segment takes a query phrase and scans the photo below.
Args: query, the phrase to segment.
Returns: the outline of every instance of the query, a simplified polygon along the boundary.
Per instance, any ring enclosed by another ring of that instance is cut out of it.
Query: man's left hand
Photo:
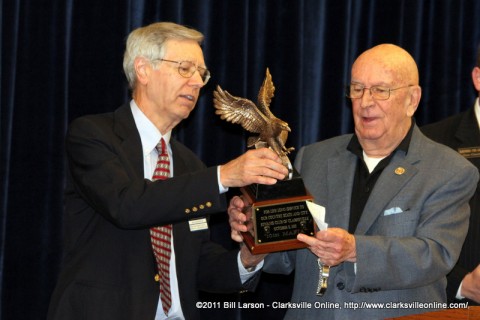
[[[320,258],[321,262],[329,266],[335,266],[345,261],[356,262],[356,250],[355,237],[344,229],[336,228],[328,228],[327,230],[323,230],[316,233],[315,237],[308,236],[304,234],[298,234],[297,239],[307,244],[311,252]]]

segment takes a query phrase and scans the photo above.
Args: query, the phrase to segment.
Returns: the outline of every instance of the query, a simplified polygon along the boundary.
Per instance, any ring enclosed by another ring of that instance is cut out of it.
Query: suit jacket
[[[226,200],[219,194],[216,168],[208,168],[186,147],[173,139],[171,143],[174,165],[174,178],[152,182],[144,178],[143,157],[141,142],[129,105],[124,105],[112,113],[82,117],[72,123],[67,134],[66,147],[69,166],[69,177],[66,189],[64,227],[65,238],[63,263],[58,282],[51,299],[48,319],[115,319],[154,319],[159,297],[159,284],[154,279],[156,269],[150,241],[149,228],[153,226],[173,223],[173,234],[179,290],[182,309],[186,319],[199,319],[199,313],[195,305],[198,300],[198,289],[217,292],[234,292],[241,289],[237,263],[237,252],[228,252],[218,245],[210,242],[209,231],[190,232],[187,220],[226,210]]]
[[[455,264],[467,231],[469,211],[468,201],[475,189],[478,179],[478,170],[452,150],[427,139],[416,126],[413,131],[408,153],[398,150],[379,178],[367,202],[355,232],[357,264],[345,262],[331,268],[327,291],[322,297],[316,295],[319,273],[317,258],[307,248],[267,256],[264,268],[265,272],[286,273],[296,270],[292,302],[312,302],[311,308],[288,309],[285,319],[380,319],[427,311],[439,307],[434,305],[427,308],[406,304],[420,302],[445,302],[446,275]],[[352,187],[358,157],[346,149],[352,135],[344,135],[305,147],[300,150],[295,163],[315,201],[326,208],[326,221],[330,226],[348,230]],[[372,303],[384,304],[384,308],[372,305]]]
[[[462,153],[473,164],[480,170],[480,131],[473,107],[465,111],[435,123],[427,125],[421,128],[422,132],[427,136],[432,139]],[[474,195],[470,201],[471,213],[468,233],[457,263],[447,277],[447,297],[449,301],[455,301],[455,297],[460,284],[466,274],[470,272],[480,264],[480,252],[479,248],[480,240],[480,189],[478,185]],[[479,305],[470,300],[470,304]]]

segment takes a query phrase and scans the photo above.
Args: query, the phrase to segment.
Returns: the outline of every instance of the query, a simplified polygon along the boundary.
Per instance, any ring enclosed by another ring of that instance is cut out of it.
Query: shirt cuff
[[[263,267],[264,262],[263,260],[256,266],[255,266],[253,270],[249,272],[243,265],[241,261],[240,255],[240,251],[237,256],[237,260],[240,277],[242,284],[243,284],[247,281]]]
[[[217,166],[217,180],[219,188],[220,195],[221,194],[226,193],[229,189],[228,187],[224,187],[221,183],[220,176],[220,166]]]
[[[462,284],[464,282],[461,282],[457,291],[456,298],[457,299],[461,300],[465,298],[465,296],[464,298],[461,294]]]

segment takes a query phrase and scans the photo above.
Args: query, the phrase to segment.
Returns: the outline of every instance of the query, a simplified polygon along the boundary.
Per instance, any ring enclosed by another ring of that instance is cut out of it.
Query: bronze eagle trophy
[[[287,148],[285,145],[288,135],[291,130],[286,122],[274,116],[270,109],[270,104],[274,94],[275,88],[272,81],[272,77],[267,67],[265,78],[258,94],[257,106],[249,99],[234,96],[225,90],[218,86],[214,92],[214,105],[216,109],[215,113],[228,122],[240,124],[245,130],[258,135],[248,138],[247,145],[249,148],[255,146],[254,148],[269,147],[279,155],[283,163],[291,173],[292,167],[288,154],[295,149],[293,147]]]
[[[214,98],[215,113],[228,122],[239,124],[246,130],[255,135],[248,138],[247,144],[249,148],[257,148],[268,147],[278,154],[284,164],[289,170],[289,176],[273,185],[253,184],[239,188],[245,201],[248,205],[244,208],[248,221],[248,231],[242,233],[244,242],[252,254],[259,254],[307,247],[306,244],[295,239],[298,233],[314,235],[314,221],[306,202],[314,200],[306,189],[300,174],[293,167],[288,157],[293,148],[287,148],[285,145],[288,135],[291,130],[287,123],[273,115],[270,109],[270,104],[274,95],[275,88],[272,81],[272,77],[267,67],[265,77],[257,97],[257,105],[248,99],[234,96],[219,86],[217,86],[213,94]]]

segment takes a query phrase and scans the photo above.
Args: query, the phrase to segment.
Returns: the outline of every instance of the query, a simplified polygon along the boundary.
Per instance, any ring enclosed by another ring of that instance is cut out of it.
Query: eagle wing
[[[275,88],[273,84],[272,78],[268,68],[266,70],[266,75],[263,83],[260,89],[258,96],[258,108],[266,117],[270,119],[274,119],[275,117],[270,110],[270,104],[272,99],[274,95]]]
[[[215,113],[221,117],[221,119],[229,122],[241,124],[242,127],[246,130],[253,133],[259,133],[264,129],[267,124],[267,120],[264,115],[260,112],[255,104],[251,101],[247,99],[233,96],[225,90],[225,91],[218,85],[216,89],[213,93],[214,97],[214,105],[216,109]]]

